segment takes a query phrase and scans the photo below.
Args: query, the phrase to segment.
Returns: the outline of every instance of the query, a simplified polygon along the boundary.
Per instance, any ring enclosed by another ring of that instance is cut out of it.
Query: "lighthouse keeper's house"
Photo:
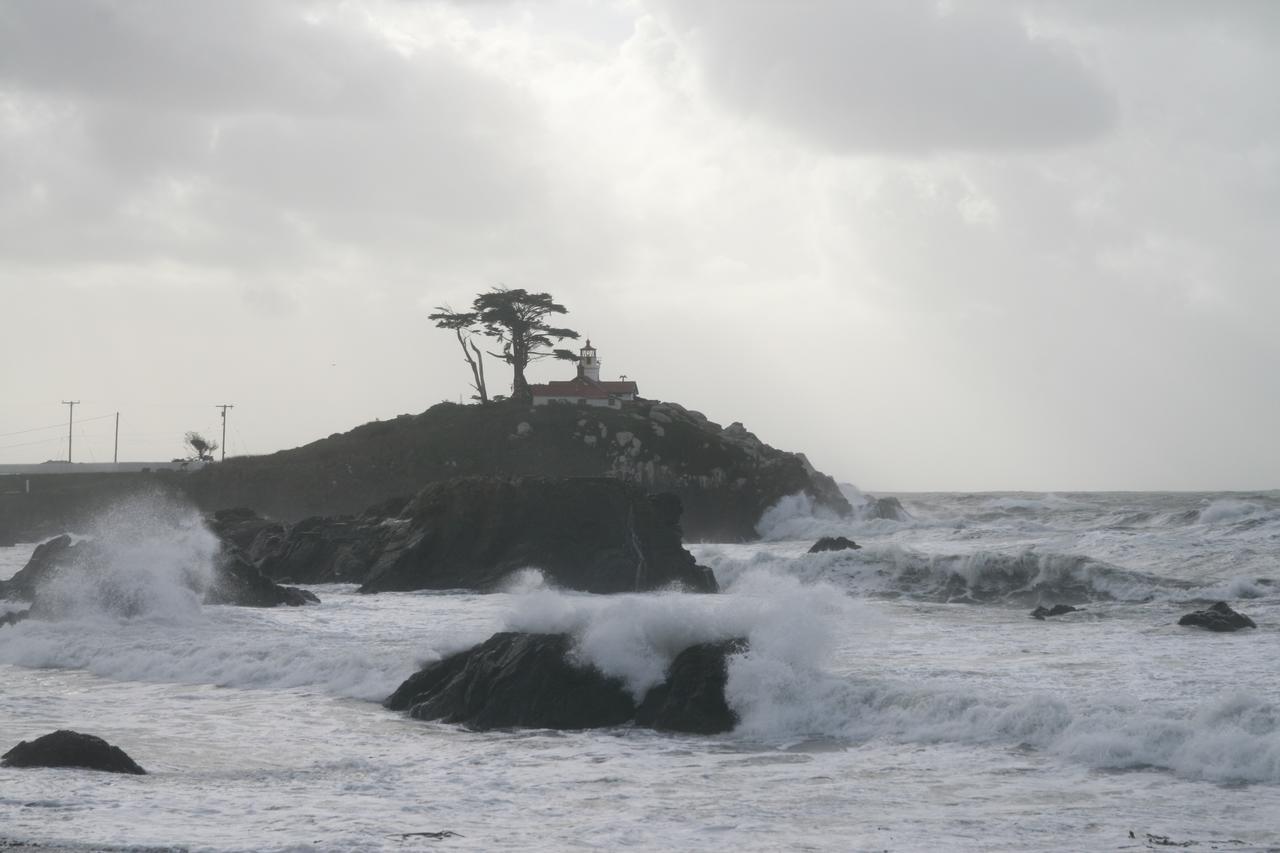
[[[530,385],[534,406],[564,403],[604,407],[620,408],[622,403],[634,401],[639,393],[636,382],[628,380],[618,381],[600,381],[600,362],[597,352],[588,338],[585,346],[581,349],[577,367],[577,376],[570,380]]]

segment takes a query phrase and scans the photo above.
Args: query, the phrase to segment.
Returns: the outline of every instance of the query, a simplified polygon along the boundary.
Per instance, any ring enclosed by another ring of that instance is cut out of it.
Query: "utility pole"
[[[79,404],[80,401],[62,401],[62,404],[69,406],[68,448],[68,463],[72,463],[72,434],[73,424],[74,406]]]
[[[119,426],[120,412],[115,412],[115,432],[113,456],[113,464],[118,464],[118,448]]]
[[[226,431],[227,409],[234,408],[234,404],[218,404],[214,406],[221,409],[222,427],[221,454],[221,460],[225,462],[226,448]]]

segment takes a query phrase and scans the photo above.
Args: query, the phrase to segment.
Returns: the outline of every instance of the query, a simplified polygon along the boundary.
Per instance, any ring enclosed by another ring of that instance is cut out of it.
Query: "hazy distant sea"
[[[1280,494],[921,494],[900,496],[911,521],[818,518],[804,499],[788,499],[762,521],[762,543],[692,548],[726,588],[718,597],[665,593],[604,597],[549,590],[533,572],[515,579],[508,594],[355,594],[351,586],[317,586],[320,607],[266,610],[200,606],[177,580],[208,560],[210,541],[191,518],[178,525],[163,513],[115,542],[117,580],[137,584],[143,614],[123,619],[86,589],[60,589],[59,619],[0,629],[0,749],[60,727],[93,732],[125,748],[151,775],[131,778],[77,771],[0,769],[0,839],[92,850],[173,845],[194,850],[1114,850],[1144,848],[1147,832],[1200,850],[1280,849]],[[742,725],[720,738],[670,736],[639,730],[478,732],[408,720],[377,703],[424,661],[470,645],[501,629],[572,630],[582,657],[643,692],[680,648],[703,639],[748,634],[752,650],[731,663],[729,694]],[[1256,631],[1218,635],[1176,626],[1178,615],[1224,598],[1259,623]],[[819,534],[856,538],[863,550],[811,555],[804,552]],[[1072,603],[1086,611],[1044,622],[1027,616],[1039,604]],[[21,568],[34,546],[0,549],[0,578]],[[448,839],[407,834],[448,830]]]

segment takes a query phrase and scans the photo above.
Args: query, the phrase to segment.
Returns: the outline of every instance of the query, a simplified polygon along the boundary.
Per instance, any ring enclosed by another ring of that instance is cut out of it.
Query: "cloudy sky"
[[[0,463],[57,459],[65,453],[65,400],[77,399],[77,461],[110,461],[112,413],[121,411],[121,459],[167,459],[181,454],[185,430],[218,431],[217,403],[231,403],[229,452],[265,453],[470,393],[455,341],[425,319],[434,305],[466,306],[475,293],[499,284],[553,293],[600,349],[605,379],[627,374],[647,397],[677,401],[725,424],[737,420],[777,447],[805,451],[819,468],[869,490],[1261,489],[1280,485],[1280,2],[898,0],[765,2],[682,0],[262,2],[252,0],[3,0],[0,24]],[[572,369],[549,362],[531,374],[548,380]]]

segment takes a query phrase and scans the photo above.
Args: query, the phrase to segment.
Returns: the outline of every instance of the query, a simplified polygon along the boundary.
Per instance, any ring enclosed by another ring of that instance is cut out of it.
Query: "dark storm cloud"
[[[911,0],[771,2],[666,2],[662,7],[674,27],[687,31],[710,89],[737,111],[774,121],[834,149],[852,151],[923,152],[954,149],[1031,149],[1076,144],[1103,134],[1113,123],[1113,107],[1108,94],[1065,43],[1032,36],[1010,7]]]

